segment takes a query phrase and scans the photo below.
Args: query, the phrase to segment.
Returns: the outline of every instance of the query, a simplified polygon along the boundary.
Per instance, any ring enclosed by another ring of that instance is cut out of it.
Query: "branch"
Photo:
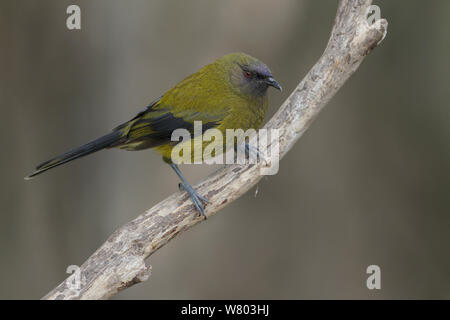
[[[73,274],[42,299],[107,299],[121,290],[147,279],[150,272],[144,260],[177,235],[204,220],[198,213],[185,192],[178,192],[158,204],[114,232],[109,238],[80,268],[81,274],[81,288],[75,291],[70,284],[73,279]],[[340,0],[332,32],[327,46],[322,56],[296,88],[264,128],[279,128],[279,141],[280,159],[288,152],[308,128],[320,111],[356,70],[367,54],[382,41],[387,31],[387,20],[381,19],[369,26],[367,20],[367,16],[371,0]],[[256,184],[262,177],[259,172],[263,164],[249,165],[230,165],[222,168],[196,186],[196,190],[212,202],[206,206],[206,214],[210,216],[241,196]]]

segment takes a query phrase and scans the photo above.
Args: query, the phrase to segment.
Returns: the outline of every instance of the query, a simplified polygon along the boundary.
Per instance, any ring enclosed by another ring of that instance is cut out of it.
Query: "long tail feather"
[[[55,167],[59,166],[68,162],[76,159],[90,154],[108,147],[119,140],[122,136],[122,131],[114,131],[110,133],[86,144],[42,163],[36,167],[36,170],[25,178],[27,181],[35,176]]]

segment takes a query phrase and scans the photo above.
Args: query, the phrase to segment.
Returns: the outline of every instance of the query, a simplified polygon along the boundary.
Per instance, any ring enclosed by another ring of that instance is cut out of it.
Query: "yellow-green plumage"
[[[185,121],[193,124],[194,121],[202,121],[203,125],[213,122],[218,123],[215,127],[225,135],[225,129],[240,129],[259,128],[263,121],[268,107],[267,95],[252,96],[243,92],[232,82],[234,73],[239,73],[242,65],[249,65],[260,62],[256,59],[244,54],[230,54],[202,68],[197,72],[189,76],[171,89],[145,113],[138,118],[130,121],[122,131],[128,136],[127,142],[121,144],[116,147],[129,150],[148,148],[149,141],[137,141],[143,136],[150,135],[154,132],[151,125],[139,123],[139,119],[150,119],[159,117],[168,111],[176,118],[181,118]],[[169,160],[174,144],[164,144],[153,148],[165,158]]]
[[[222,57],[189,76],[175,86],[131,120],[115,128],[112,132],[89,143],[56,157],[37,166],[36,171],[26,178],[30,178],[57,166],[105,148],[118,148],[128,150],[138,150],[153,148],[170,164],[171,154],[176,142],[171,141],[171,134],[176,129],[186,129],[191,132],[193,128],[194,121],[201,121],[204,129],[217,128],[225,137],[226,129],[242,129],[259,128],[263,121],[268,106],[267,91],[268,86],[272,86],[282,90],[280,86],[273,78],[267,66],[255,58],[242,53],[234,53]],[[184,187],[189,193],[197,208],[203,213],[203,208],[198,202],[199,197],[184,179],[176,165],[171,164],[181,179]]]

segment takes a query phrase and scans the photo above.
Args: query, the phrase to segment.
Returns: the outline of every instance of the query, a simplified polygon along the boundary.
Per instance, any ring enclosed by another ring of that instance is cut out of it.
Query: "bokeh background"
[[[382,45],[371,54],[281,163],[279,174],[261,180],[256,198],[254,189],[204,223],[180,235],[148,260],[153,268],[150,279],[119,294],[116,299],[193,299],[260,298],[267,299],[406,298],[450,298],[450,92],[448,79],[450,72],[450,0],[376,1],[389,24],[388,34]],[[338,2],[333,0],[256,0],[126,1],[4,0],[0,2],[0,105],[1,109],[0,252],[0,298],[38,299],[66,278],[67,265],[80,264],[92,254],[114,230],[177,190],[177,177],[153,151],[130,152],[109,150],[84,158],[27,182],[22,179],[41,161],[99,136],[131,117],[181,79],[224,54],[237,51],[247,52],[267,63],[285,91],[270,91],[270,117],[320,56],[327,42]],[[82,31],[66,30],[66,7],[77,3],[82,9]],[[381,266],[382,289],[370,291],[366,288],[366,267],[373,264]],[[215,169],[207,166],[183,166],[184,173],[194,183]]]

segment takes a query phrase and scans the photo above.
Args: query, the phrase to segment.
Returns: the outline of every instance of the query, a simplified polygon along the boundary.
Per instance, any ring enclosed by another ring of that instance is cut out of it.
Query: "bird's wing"
[[[149,105],[146,109],[137,114],[133,119],[117,127],[115,130],[121,130],[125,139],[120,143],[122,147],[129,146],[139,146],[139,148],[145,148],[157,146],[171,142],[172,132],[177,129],[187,129],[193,136],[194,132],[194,121],[201,121],[202,125],[202,132],[214,127],[218,126],[226,115],[219,112],[201,112],[189,109],[183,110],[177,110],[173,108],[159,105],[159,100]],[[145,143],[136,144],[136,143],[145,141]]]
[[[133,121],[141,117],[147,112],[149,111],[160,101],[161,97],[159,97],[159,98],[151,102],[145,109],[141,111],[134,117],[128,121],[119,125],[120,126],[115,127],[112,131],[118,131],[122,130],[122,132],[125,128],[125,132],[129,128]]]

